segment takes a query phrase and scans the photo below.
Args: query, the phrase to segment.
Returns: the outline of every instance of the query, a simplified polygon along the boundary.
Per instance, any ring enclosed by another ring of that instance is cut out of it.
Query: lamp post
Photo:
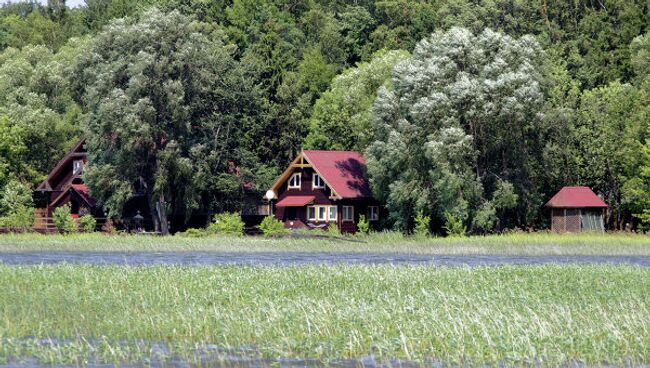
[[[137,232],[142,232],[142,222],[144,218],[141,214],[139,210],[138,210],[136,215],[133,218]]]

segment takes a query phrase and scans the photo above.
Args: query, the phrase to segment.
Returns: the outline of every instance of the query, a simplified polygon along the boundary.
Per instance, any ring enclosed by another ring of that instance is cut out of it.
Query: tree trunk
[[[162,235],[168,235],[169,233],[169,229],[167,216],[166,211],[164,205],[164,199],[162,196],[156,203],[156,212],[160,226],[160,230],[159,230]]]
[[[161,234],[165,235],[169,235],[169,229],[167,217],[164,204],[164,197],[161,197],[156,200],[148,193],[148,200],[151,217],[154,225],[154,231]]]

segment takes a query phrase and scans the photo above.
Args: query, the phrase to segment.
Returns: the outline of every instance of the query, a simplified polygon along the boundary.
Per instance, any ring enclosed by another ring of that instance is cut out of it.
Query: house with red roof
[[[379,202],[374,199],[365,175],[365,160],[360,153],[352,151],[335,151],[303,150],[292,162],[267,192],[266,199],[270,201],[274,216],[283,222],[288,229],[312,229],[325,228],[334,223],[341,232],[352,233],[357,232],[357,224],[362,214],[371,224],[378,222],[381,216]]]
[[[45,216],[51,216],[55,209],[66,204],[70,205],[73,216],[81,216],[87,214],[94,214],[95,210],[96,201],[92,196],[89,189],[84,183],[82,177],[83,171],[86,164],[88,155],[85,146],[85,140],[81,139],[58,163],[49,174],[47,178],[37,187],[36,191],[42,194],[44,198],[44,207],[41,212]]]
[[[40,207],[36,211],[35,231],[50,232],[55,231],[55,227],[51,219],[55,209],[65,205],[70,205],[72,217],[77,218],[88,214],[95,217],[99,225],[105,222],[103,210],[97,207],[97,201],[92,195],[90,190],[83,180],[83,173],[88,161],[88,153],[85,146],[85,139],[80,139],[74,146],[56,165],[41,184],[36,189],[36,197]],[[133,198],[126,203],[125,211],[131,218],[140,212],[146,216],[148,212],[144,198],[136,193]]]
[[[568,186],[563,188],[547,202],[545,206],[551,210],[551,227],[552,231],[563,233],[568,232],[597,231],[604,231],[604,212],[608,208],[607,204],[588,187],[584,186]]]

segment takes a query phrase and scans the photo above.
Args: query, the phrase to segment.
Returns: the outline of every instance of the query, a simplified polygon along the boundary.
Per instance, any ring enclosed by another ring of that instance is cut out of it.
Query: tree
[[[0,53],[0,136],[4,137],[0,142],[0,188],[3,183],[3,176],[9,176],[36,184],[51,170],[66,151],[78,140],[80,133],[79,121],[82,111],[72,98],[69,81],[72,71],[71,67],[84,44],[84,40],[75,40],[76,47],[64,46],[56,54],[43,46],[27,46],[20,50],[9,48]]]
[[[24,230],[32,227],[34,222],[34,206],[31,189],[28,185],[16,180],[11,180],[4,188],[0,194],[0,227],[6,227],[14,229],[20,229]]]
[[[607,222],[611,228],[621,229],[632,220],[631,213],[634,202],[626,189],[628,180],[638,176],[642,155],[642,147],[649,132],[648,110],[643,93],[631,85],[614,82],[607,86],[583,92],[578,113],[576,138],[581,152],[580,171],[580,181],[604,196],[604,200],[609,206],[609,214]]]
[[[27,208],[31,208],[34,206],[31,189],[28,185],[16,180],[12,180],[2,190],[0,197],[0,215],[8,215],[18,210],[23,207]]]
[[[85,124],[90,163],[85,171],[85,178],[93,193],[106,208],[110,217],[120,217],[125,202],[138,190],[146,195],[156,229],[168,233],[168,215],[188,218],[193,211],[201,207],[209,209],[207,193],[220,190],[217,179],[225,174],[236,178],[238,165],[255,138],[247,133],[254,122],[248,113],[255,110],[250,102],[256,93],[249,80],[232,57],[233,48],[223,43],[220,33],[205,33],[205,25],[175,11],[165,14],[154,8],[138,18],[125,18],[114,22],[97,35],[78,63],[75,90],[89,115]]]
[[[373,138],[372,125],[370,119],[370,109],[375,99],[379,87],[389,82],[394,66],[401,61],[405,60],[409,55],[406,51],[396,50],[397,51],[378,52],[370,62],[360,64],[356,67],[347,70],[333,80],[330,87],[315,103],[309,123],[310,132],[305,139],[304,147],[314,149],[364,150]]]
[[[376,139],[366,151],[368,172],[374,192],[386,202],[392,218],[403,229],[414,212],[420,210],[441,220],[446,212],[465,223],[471,223],[478,207],[491,197],[500,180],[512,183],[519,198],[518,209],[514,216],[518,223],[525,223],[531,210],[541,206],[538,184],[535,177],[542,153],[542,120],[544,106],[543,77],[544,54],[536,41],[528,36],[517,39],[487,30],[477,35],[458,27],[445,32],[437,32],[418,43],[411,58],[395,67],[391,89],[382,86],[372,110]]]

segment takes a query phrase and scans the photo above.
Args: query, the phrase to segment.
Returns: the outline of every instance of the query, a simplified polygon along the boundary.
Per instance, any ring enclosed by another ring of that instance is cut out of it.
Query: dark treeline
[[[32,2],[7,3],[0,7],[0,192],[0,215],[10,214],[24,185],[34,187],[81,135],[87,137],[91,160],[85,179],[110,216],[119,217],[125,200],[138,188],[146,188],[151,207],[162,206],[166,214],[187,216],[198,209],[214,212],[240,210],[245,191],[263,192],[301,148],[360,150],[366,154],[372,188],[392,213],[387,225],[409,229],[417,212],[431,217],[433,225],[460,221],[472,232],[545,227],[544,202],[563,185],[589,185],[611,206],[606,220],[609,229],[638,229],[650,224],[650,151],[649,132],[650,48],[648,2],[643,0],[581,1],[535,0],[349,1],[307,0],[285,1],[261,0],[86,0],[85,6],[69,9],[63,0],[49,0],[47,6]]]

